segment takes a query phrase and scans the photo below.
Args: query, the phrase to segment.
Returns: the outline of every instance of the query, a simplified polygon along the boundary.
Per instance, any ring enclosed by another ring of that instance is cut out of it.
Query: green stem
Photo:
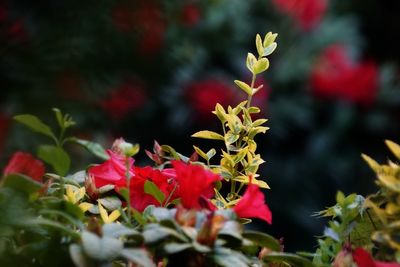
[[[251,84],[250,86],[253,91],[254,87],[254,86],[256,78],[256,74],[253,73]],[[249,108],[251,106],[252,96],[253,95],[249,95],[248,98],[246,107]]]
[[[129,170],[129,158],[130,157],[126,156],[125,161],[126,172],[125,174],[127,182],[127,190],[128,194],[127,205],[127,212],[129,220],[130,222],[131,214],[131,210],[132,210],[130,198],[130,182],[131,178]]]

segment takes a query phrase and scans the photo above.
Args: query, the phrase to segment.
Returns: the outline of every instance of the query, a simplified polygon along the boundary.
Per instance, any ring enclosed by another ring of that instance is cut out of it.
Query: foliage
[[[321,264],[327,264],[345,262],[344,258],[346,254],[351,255],[350,260],[351,262],[353,257],[358,264],[357,260],[360,255],[367,255],[367,252],[359,249],[363,247],[372,252],[374,258],[385,262],[399,262],[398,221],[399,223],[398,182],[398,173],[399,165],[389,160],[387,164],[379,164],[367,155],[361,155],[375,173],[377,178],[376,183],[379,188],[377,193],[369,195],[365,198],[359,195],[353,194],[346,196],[339,191],[336,197],[337,204],[336,205],[318,213],[318,215],[332,218],[324,232],[324,237],[319,239],[319,247],[314,255],[314,263]],[[397,159],[400,159],[400,146],[391,141],[387,140],[386,144]],[[394,263],[393,266],[399,266]]]
[[[222,153],[220,165],[210,165],[210,159],[217,153],[214,148],[206,153],[196,146],[195,150],[207,163],[197,162],[197,153],[188,158],[175,151],[172,147],[155,143],[153,153],[147,151],[148,156],[156,162],[156,168],[148,166],[142,168],[133,166],[133,157],[139,150],[139,146],[130,144],[118,138],[111,149],[106,151],[98,144],[68,136],[66,131],[75,123],[69,115],[63,115],[59,109],[53,109],[60,131],[56,134],[49,126],[33,115],[17,115],[14,119],[53,141],[54,145],[40,145],[37,155],[56,171],[35,180],[16,161],[4,176],[0,188],[0,204],[4,216],[0,223],[0,265],[37,266],[70,266],[74,264],[79,267],[106,266],[267,266],[275,265],[296,266],[313,266],[309,260],[297,255],[283,252],[282,243],[268,234],[244,229],[243,222],[249,222],[246,217],[257,217],[271,223],[271,213],[259,188],[268,186],[256,178],[259,165],[263,162],[256,150],[255,135],[266,132],[265,119],[252,120],[252,114],[259,113],[259,109],[251,105],[252,98],[262,86],[254,87],[256,75],[268,69],[269,61],[265,56],[271,54],[276,47],[276,34],[268,33],[262,41],[258,34],[256,40],[258,59],[249,52],[247,59],[247,67],[253,74],[251,85],[235,81],[248,95],[248,99],[233,108],[229,106],[226,111],[219,103],[214,112],[221,121],[224,135],[209,131],[196,132],[193,136],[224,141],[226,148]],[[98,165],[93,165],[84,170],[73,173],[69,171],[71,159],[64,148],[69,143],[80,145],[105,161]],[[224,198],[222,191],[227,182],[232,191]],[[247,185],[246,191],[241,195],[241,189]]]

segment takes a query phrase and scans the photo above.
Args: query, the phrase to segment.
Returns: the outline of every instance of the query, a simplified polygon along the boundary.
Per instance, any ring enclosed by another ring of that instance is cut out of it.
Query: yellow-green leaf
[[[385,140],[385,142],[388,147],[395,156],[399,159],[400,159],[400,146],[392,141],[388,140]]]
[[[248,151],[248,147],[246,147],[242,149],[235,155],[233,157],[234,162],[237,163],[244,159],[244,158],[246,155]]]
[[[246,94],[251,95],[253,94],[253,91],[251,87],[246,83],[239,80],[236,80],[234,81],[236,85],[246,93]]]
[[[268,32],[265,36],[263,43],[264,48],[265,47],[268,47],[270,45],[274,42],[275,42],[276,39],[278,35],[277,33]]]
[[[262,58],[255,62],[255,63],[253,67],[253,72],[254,74],[258,74],[263,72],[267,70],[269,67],[269,60],[266,58]]]
[[[225,137],[225,143],[229,145],[235,142],[239,139],[239,135],[237,134],[235,134],[230,131],[229,132],[225,134],[224,139]]]
[[[222,123],[226,122],[226,113],[223,107],[218,103],[217,103],[214,111],[211,112],[216,115]]]
[[[362,157],[367,163],[374,172],[378,173],[380,170],[381,169],[379,164],[374,160],[370,157],[364,154],[362,154]]]
[[[210,159],[209,158],[206,153],[202,151],[199,147],[193,146],[193,147],[199,156],[200,156],[206,160]]]
[[[216,132],[205,130],[197,132],[191,136],[193,137],[206,139],[219,140],[224,140],[224,137]]]
[[[262,57],[264,52],[264,49],[262,40],[260,35],[258,33],[256,36],[256,45],[257,51],[259,55],[259,57]]]
[[[254,70],[253,69],[254,65],[257,61],[256,57],[251,53],[248,53],[246,61],[246,65],[249,70],[253,73],[254,73]]]
[[[268,46],[264,48],[263,55],[264,57],[268,56],[274,52],[277,47],[277,43],[275,42],[272,43]]]

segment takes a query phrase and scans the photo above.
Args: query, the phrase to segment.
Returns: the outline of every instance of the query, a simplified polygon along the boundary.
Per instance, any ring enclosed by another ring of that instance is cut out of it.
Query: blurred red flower
[[[111,10],[111,18],[113,23],[118,30],[125,33],[129,33],[131,32],[137,35],[138,49],[140,53],[148,55],[156,53],[159,51],[163,44],[165,31],[167,27],[163,11],[159,2],[155,0],[141,0],[133,4],[125,1],[120,3]]]
[[[394,263],[387,262],[383,262],[375,261],[369,253],[369,252],[365,250],[362,248],[357,248],[353,251],[352,255],[354,260],[358,267],[400,267],[399,263],[392,262]]]
[[[5,143],[8,132],[8,131],[10,124],[10,118],[6,115],[2,113],[0,113],[0,130],[1,128],[0,135],[0,155],[1,155],[4,148]]]
[[[93,177],[96,187],[99,188],[103,186],[111,184],[111,185],[115,185],[116,183],[126,179],[126,157],[113,152],[110,150],[106,151],[110,157],[108,160],[99,165],[93,166],[88,169],[88,175]],[[128,158],[129,164],[128,163],[130,176],[132,177],[134,176],[134,172],[132,168],[134,160],[132,158]]]
[[[235,94],[232,87],[224,81],[216,79],[209,79],[201,81],[194,82],[185,87],[185,95],[189,103],[193,109],[200,120],[208,120],[213,118],[212,111],[214,110],[216,103],[218,103],[225,107],[237,103],[236,99]]]
[[[345,47],[341,45],[334,45],[329,47],[323,52],[311,73],[311,86],[315,95],[327,98],[340,98],[353,103],[357,103],[367,105],[372,104],[375,99],[378,87],[378,67],[372,62],[367,61],[361,62],[354,62],[349,56]]]
[[[146,181],[150,181],[154,183],[164,194],[168,198],[173,191],[175,186],[175,180],[161,171],[148,166],[142,168],[140,167],[135,167],[134,169],[135,175],[131,178],[130,183],[130,198],[131,206],[135,209],[141,212],[148,206],[151,205],[160,206],[160,204],[153,196],[148,194],[144,192],[144,186]],[[118,181],[116,186],[118,191],[122,188],[128,187],[127,186],[126,178],[122,180]],[[173,196],[170,200],[174,200]]]
[[[189,209],[202,209],[204,208],[213,210],[215,207],[210,203],[209,199],[214,196],[214,187],[216,182],[221,180],[220,176],[208,170],[201,166],[188,164],[181,161],[173,161],[172,164],[176,172],[176,181],[178,185],[177,191],[177,195],[181,200],[183,207]]]
[[[42,161],[39,160],[29,153],[23,152],[15,152],[10,159],[3,172],[4,175],[15,173],[26,175],[37,181],[41,182],[42,177],[45,173],[45,167]]]
[[[244,194],[237,204],[234,208],[235,213],[242,218],[258,218],[263,220],[271,224],[272,222],[272,214],[268,206],[265,202],[265,196],[257,185],[253,184],[249,184]]]
[[[184,25],[188,27],[192,27],[194,26],[200,21],[201,17],[201,11],[199,7],[199,6],[194,3],[188,3],[184,5],[181,11],[181,20]]]
[[[100,102],[100,106],[102,106],[109,116],[116,120],[120,120],[121,119],[130,112],[134,111],[141,107],[144,103],[146,99],[145,91],[142,85],[137,82],[129,81],[118,87],[112,90],[108,96]]]
[[[135,29],[138,33],[139,46],[138,47],[140,52],[146,54],[153,54],[159,51],[163,44],[165,31],[167,26],[161,6],[158,1],[141,1],[134,13],[134,21]]]
[[[288,15],[294,19],[299,25],[303,30],[309,30],[313,28],[319,24],[326,11],[327,7],[327,0],[272,0],[273,3],[279,11]]]

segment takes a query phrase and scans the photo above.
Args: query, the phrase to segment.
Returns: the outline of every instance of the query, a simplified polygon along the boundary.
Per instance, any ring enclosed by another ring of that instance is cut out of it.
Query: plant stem
[[[131,194],[130,185],[130,180],[131,180],[129,168],[129,158],[130,157],[126,156],[125,161],[126,172],[125,174],[127,182],[127,190],[128,194],[127,205],[127,212],[129,220],[130,222],[131,216],[131,209],[130,192]]]
[[[254,89],[254,86],[256,78],[256,74],[253,73],[252,77],[251,86],[250,84],[251,89]],[[249,95],[248,98],[246,107],[249,108],[251,106],[252,96],[253,95]]]

